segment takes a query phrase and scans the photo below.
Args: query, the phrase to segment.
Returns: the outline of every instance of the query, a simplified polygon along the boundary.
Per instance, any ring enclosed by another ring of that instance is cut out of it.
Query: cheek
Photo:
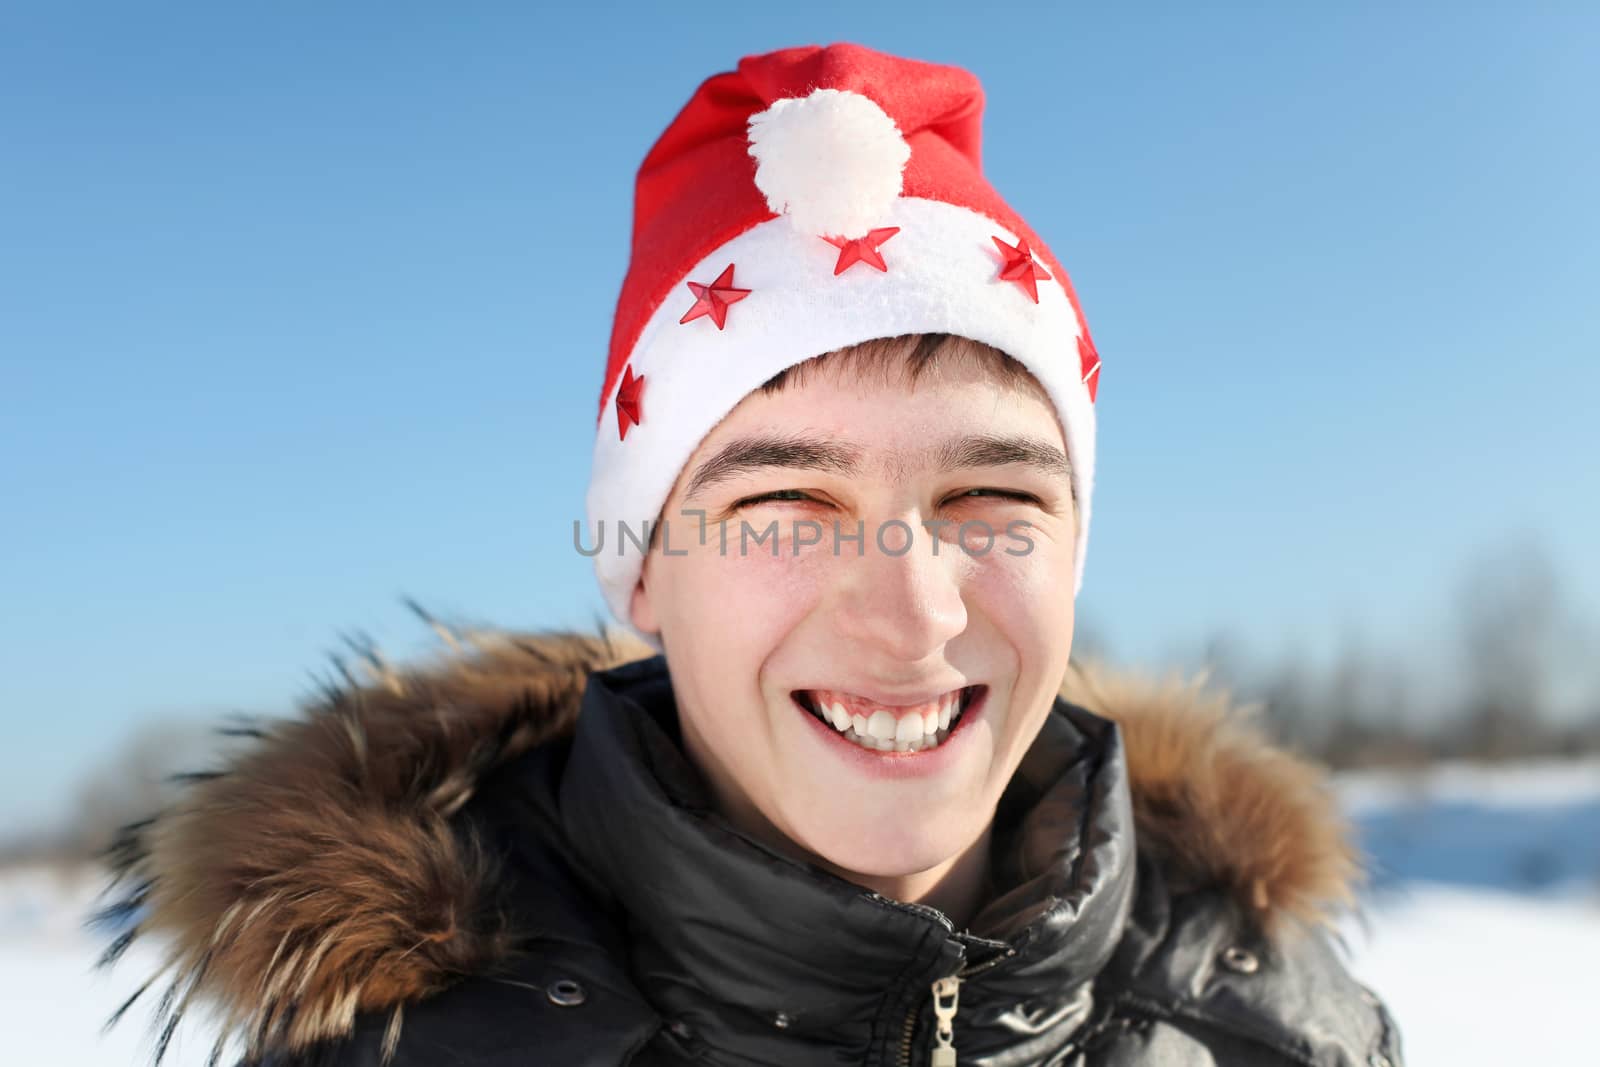
[[[987,555],[976,560],[966,584],[970,600],[1026,659],[1065,657],[1071,638],[1074,614],[1074,571],[1071,545],[1035,536],[1032,549],[1019,556],[1006,553],[1006,546],[1021,551],[1022,544],[1001,542]]]
[[[736,524],[729,532],[725,551],[714,533],[687,556],[657,558],[662,578],[658,589],[663,630],[676,655],[681,650],[695,652],[695,661],[730,682],[753,687],[766,660],[815,605],[826,578],[828,559],[816,548],[803,549],[797,559],[787,541],[779,544],[776,556],[770,539],[757,545],[752,536],[741,546]]]
[[[819,579],[816,566],[807,560],[773,556],[770,545],[752,546],[743,554],[732,537],[725,555],[715,541],[685,557],[663,558],[661,592],[669,615],[662,620],[664,640],[673,664],[673,679],[683,720],[703,767],[727,792],[752,798],[764,796],[773,783],[774,743],[769,695],[763,691],[766,672],[792,633],[813,608]]]

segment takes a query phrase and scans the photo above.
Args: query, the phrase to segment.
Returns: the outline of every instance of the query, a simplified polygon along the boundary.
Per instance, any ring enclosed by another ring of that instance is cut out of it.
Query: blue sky
[[[613,304],[626,266],[633,174],[644,152],[702,79],[753,52],[839,39],[972,69],[985,83],[987,175],[1069,267],[1103,357],[1098,483],[1081,617],[1121,658],[1156,663],[1223,629],[1261,649],[1326,654],[1354,631],[1377,643],[1409,644],[1447,625],[1448,591],[1487,546],[1530,537],[1548,550],[1577,604],[1600,604],[1595,399],[1600,394],[1599,15],[1594,5],[1344,5],[1312,11],[1247,4],[1149,6],[940,4],[924,1],[702,11],[678,5],[8,5],[0,14],[0,643],[0,706],[6,718],[0,829],[45,815],[144,718],[289,708],[344,631],[364,630],[400,654],[425,645],[402,594],[453,618],[518,626],[586,625],[604,609],[587,562],[572,551]]]

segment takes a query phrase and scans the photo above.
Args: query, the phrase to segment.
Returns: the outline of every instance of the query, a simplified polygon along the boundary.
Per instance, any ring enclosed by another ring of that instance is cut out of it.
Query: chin
[[[983,822],[966,818],[950,819],[935,818],[920,820],[914,825],[855,826],[847,828],[826,824],[797,827],[797,837],[808,852],[841,871],[877,878],[905,877],[926,871],[961,855],[981,833]]]

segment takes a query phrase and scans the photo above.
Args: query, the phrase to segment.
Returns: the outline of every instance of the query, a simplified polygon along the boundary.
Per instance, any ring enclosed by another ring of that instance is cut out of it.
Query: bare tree
[[[1552,683],[1561,666],[1565,626],[1571,624],[1553,564],[1541,546],[1532,541],[1519,541],[1483,554],[1472,562],[1456,593],[1461,680],[1463,684],[1459,754],[1488,759],[1515,757],[1546,748]]]
[[[13,841],[4,851],[4,860],[43,859],[71,863],[89,860],[110,841],[119,826],[154,813],[174,797],[182,775],[210,770],[224,742],[214,723],[191,719],[165,718],[141,723],[107,759],[82,779],[64,825]]]

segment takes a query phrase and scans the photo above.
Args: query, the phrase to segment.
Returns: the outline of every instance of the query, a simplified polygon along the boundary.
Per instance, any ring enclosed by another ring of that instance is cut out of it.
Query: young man
[[[167,812],[129,829],[111,854],[131,890],[106,913],[166,936],[173,979],[157,1016],[164,1035],[190,1003],[210,1002],[251,1063],[292,1064],[1080,1064],[1398,1064],[1398,1034],[1379,1001],[1345,973],[1324,927],[1350,896],[1353,852],[1314,771],[1261,743],[1216,696],[1089,671],[1068,662],[1090,518],[1098,357],[1062,267],[990,187],[978,167],[982,90],[969,73],[842,44],[752,56],[704,83],[640,167],[632,263],[619,303],[595,449],[585,550],[630,638],[445,632],[455,652],[441,661],[332,689],[301,718],[272,724]]]

